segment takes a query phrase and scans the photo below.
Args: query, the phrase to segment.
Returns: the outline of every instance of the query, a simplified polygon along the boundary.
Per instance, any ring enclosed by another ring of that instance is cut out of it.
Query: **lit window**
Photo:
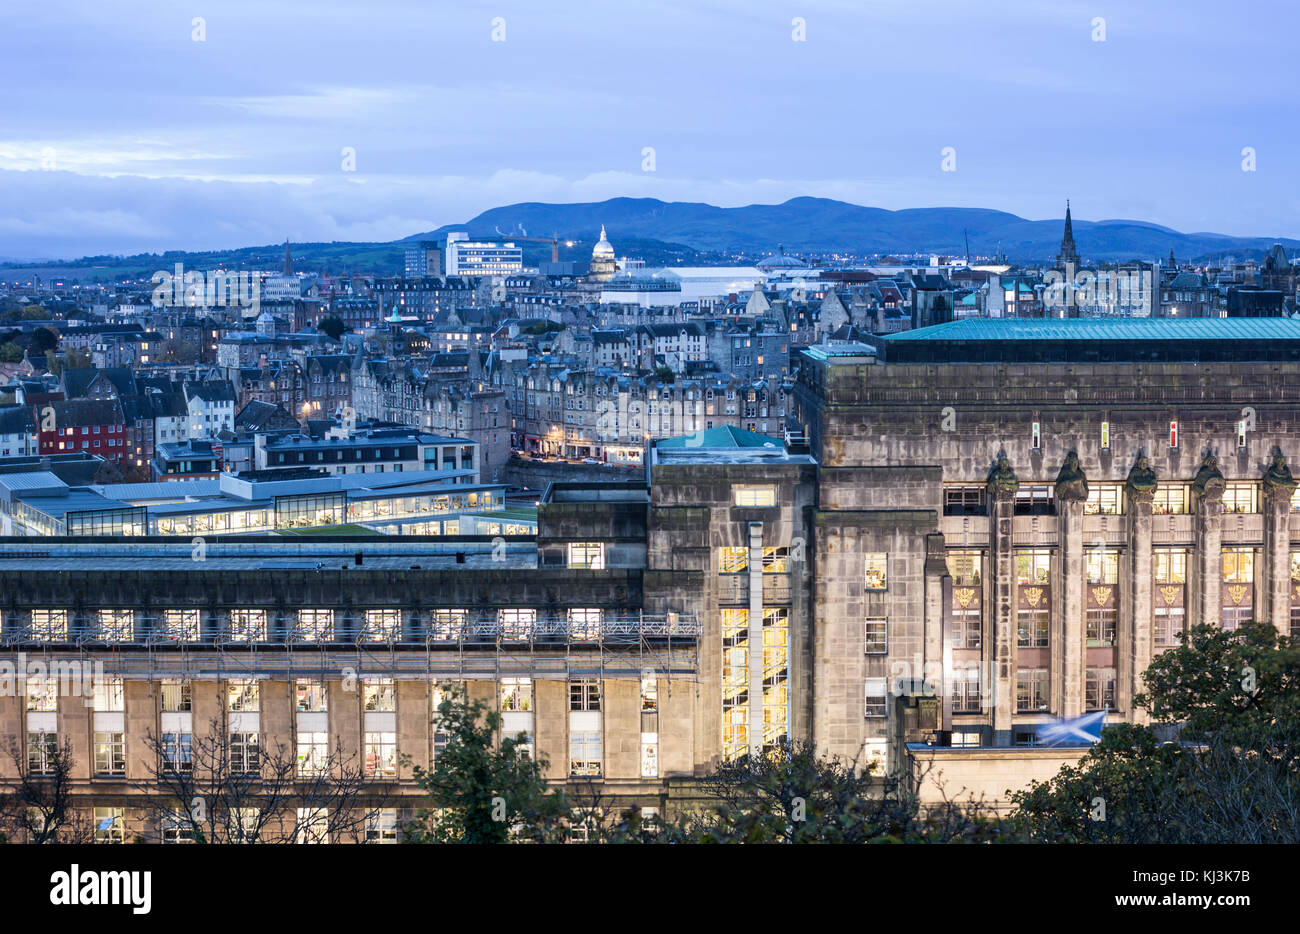
[[[789,573],[789,548],[784,546],[770,547],[765,546],[762,550],[762,573]]]
[[[1084,514],[1089,515],[1119,515],[1122,510],[1122,497],[1121,486],[1117,484],[1096,483],[1089,486],[1089,494],[1084,506]]]
[[[733,505],[739,507],[771,507],[776,505],[776,488],[772,486],[765,486],[759,487],[733,487]]]
[[[568,544],[568,568],[573,569],[583,569],[600,570],[605,568],[605,560],[604,543],[577,542]]]
[[[325,712],[328,708],[326,684],[322,680],[308,679],[296,679],[295,685],[297,710],[303,712]]]
[[[1101,424],[1101,447],[1104,451],[1110,448],[1110,423],[1104,420]]]
[[[390,677],[376,677],[362,679],[364,710],[368,712],[394,712],[396,708],[396,698],[394,680]]]
[[[1227,482],[1223,497],[1224,513],[1252,514],[1259,511],[1257,498],[1258,484],[1248,482]]]
[[[719,552],[719,573],[742,573],[748,569],[748,560],[749,548],[742,546],[722,546]]]
[[[1031,447],[1035,450],[1041,449],[1041,434],[1040,423],[1036,421],[1032,423],[1031,430]]]
[[[297,615],[297,635],[300,640],[308,642],[328,641],[333,638],[334,613],[332,609],[299,609]]]
[[[401,611],[397,609],[371,609],[365,611],[365,624],[363,636],[363,641],[380,642],[392,642],[400,640],[402,632],[402,622]]]
[[[300,776],[322,775],[326,770],[328,757],[328,733],[321,731],[311,731],[297,733],[297,771]]]
[[[864,629],[864,651],[868,654],[883,654],[887,652],[888,643],[887,636],[887,620],[882,618],[874,618],[865,620]]]
[[[868,678],[865,684],[865,716],[871,718],[887,717],[887,680],[883,678]]]
[[[228,638],[233,641],[261,642],[267,640],[267,614],[265,610],[257,609],[232,609],[230,614]]]
[[[397,777],[397,745],[395,732],[369,732],[365,732],[365,774],[371,777]]]
[[[168,679],[163,679],[160,686],[160,698],[161,710],[165,712],[187,712],[192,710],[192,686],[190,680]]]
[[[227,682],[227,710],[237,712],[255,712],[259,710],[259,686],[258,681],[251,679],[233,679]]]
[[[1186,514],[1189,510],[1189,498],[1187,485],[1178,483],[1168,484],[1161,484],[1154,492],[1152,502],[1152,510],[1154,514]]]
[[[864,575],[866,590],[883,591],[887,589],[887,553],[870,553],[865,556],[865,568]]]
[[[1178,446],[1178,420],[1171,420],[1169,424],[1169,446],[1176,449]]]

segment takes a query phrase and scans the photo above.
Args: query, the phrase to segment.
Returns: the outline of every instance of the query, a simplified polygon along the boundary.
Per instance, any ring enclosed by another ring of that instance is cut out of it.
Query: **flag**
[[[1105,725],[1107,714],[1106,710],[1101,711],[1070,720],[1063,720],[1039,726],[1036,737],[1041,745],[1076,745],[1091,744],[1099,741],[1101,732]]]

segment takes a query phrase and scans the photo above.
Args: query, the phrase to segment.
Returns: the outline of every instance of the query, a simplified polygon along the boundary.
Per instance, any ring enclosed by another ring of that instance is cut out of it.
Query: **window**
[[[601,735],[599,731],[572,731],[570,737],[570,774],[574,776],[599,776],[602,772],[602,764]]]
[[[298,825],[297,844],[327,844],[329,840],[328,810],[324,808],[307,808],[299,807],[298,812]]]
[[[762,550],[762,573],[789,573],[789,548],[784,546],[778,547],[770,547],[764,546]]]
[[[39,731],[27,733],[27,753],[28,771],[33,774],[54,774],[58,756],[58,748],[57,733]]]
[[[1247,446],[1247,422],[1243,420],[1237,423],[1237,445],[1238,449],[1245,449]]]
[[[230,768],[233,773],[257,773],[260,767],[259,750],[259,735],[255,732],[236,732],[230,734]]]
[[[1154,610],[1153,628],[1153,644],[1158,647],[1167,647],[1179,644],[1181,635],[1185,630],[1185,615],[1184,608],[1180,606],[1157,606]]]
[[[1190,499],[1188,485],[1180,483],[1161,483],[1154,492],[1152,502],[1152,508],[1153,514],[1188,514]]]
[[[1085,550],[1085,567],[1088,583],[1116,585],[1118,576],[1119,556],[1117,551],[1100,548],[1091,548]]]
[[[1104,420],[1101,424],[1101,441],[1100,445],[1102,450],[1108,450],[1110,447],[1110,423]]]
[[[1121,486],[1117,484],[1096,483],[1089,486],[1089,494],[1084,506],[1084,515],[1119,515],[1122,511],[1122,499]]]
[[[600,683],[598,679],[592,678],[573,679],[569,683],[570,711],[600,711]]]
[[[47,641],[67,641],[68,631],[68,610],[61,610],[36,609],[32,611],[30,633],[31,639]]]
[[[944,516],[982,516],[987,514],[987,492],[984,487],[976,486],[965,486],[961,487],[945,487],[944,492]]]
[[[598,608],[570,608],[567,612],[567,619],[570,639],[577,641],[592,641],[599,638],[603,612]]]
[[[391,677],[371,677],[362,679],[363,703],[365,712],[395,712],[396,708],[395,684]]]
[[[742,573],[748,569],[748,559],[749,549],[745,547],[722,546],[719,551],[719,573],[727,574]]]
[[[31,676],[26,678],[26,710],[32,712],[53,712],[58,710],[59,682],[57,676]]]
[[[161,683],[161,710],[165,712],[187,712],[192,710],[192,686],[189,680],[164,679]]]
[[[1051,486],[1021,486],[1016,492],[1013,508],[1014,515],[1055,515],[1054,490]]]
[[[883,591],[887,589],[887,553],[869,553],[864,557],[865,564],[864,579],[866,590]]]
[[[330,609],[299,609],[297,613],[297,636],[301,641],[310,642],[328,641],[333,640],[334,611]]]
[[[594,543],[590,542],[580,543],[568,543],[568,567],[572,569],[581,569],[600,570],[605,568],[605,558],[604,543]]]
[[[392,642],[400,640],[402,633],[402,615],[399,609],[371,609],[365,611],[365,623],[363,635],[363,640],[373,642]]]
[[[133,633],[133,610],[121,610],[101,609],[99,613],[99,633],[101,640],[108,642],[131,641]]]
[[[365,773],[371,777],[395,778],[397,774],[397,748],[395,732],[367,732],[365,734]]]
[[[1178,446],[1178,420],[1171,420],[1169,424],[1169,445],[1171,449],[1176,449]]]
[[[1030,712],[1047,711],[1049,707],[1048,690],[1049,682],[1047,669],[1020,669],[1017,676],[1017,712]]]
[[[160,819],[160,835],[162,844],[195,844],[194,833],[192,827],[186,815],[180,812],[172,812]]]
[[[368,817],[365,840],[369,844],[396,844],[398,840],[398,822],[396,809],[381,809]]]
[[[429,638],[439,641],[455,641],[462,637],[468,625],[468,609],[434,609],[431,614]]]
[[[121,844],[125,842],[124,808],[94,807],[92,814],[92,818],[94,826],[94,843],[99,844]]]
[[[259,686],[258,681],[251,679],[228,680],[226,689],[227,697],[227,710],[235,712],[255,712],[259,710]]]
[[[308,731],[297,733],[297,771],[300,776],[311,776],[323,774],[326,770],[328,759],[328,733],[321,731]]]
[[[95,712],[124,712],[124,686],[121,678],[106,676],[94,679],[92,701],[92,707]]]
[[[528,712],[533,710],[533,687],[531,678],[501,678],[501,711],[511,711]]]
[[[1039,421],[1033,421],[1031,427],[1031,448],[1038,451],[1041,447],[1041,430]]]
[[[528,640],[532,638],[537,620],[537,610],[527,608],[510,608],[498,610],[498,621],[502,638],[512,640]]]
[[[865,683],[865,716],[869,718],[887,717],[887,680],[883,678],[868,678]]]
[[[952,733],[951,746],[955,748],[965,748],[980,747],[982,744],[982,738],[980,732],[955,732]]]
[[[95,731],[94,736],[94,757],[95,773],[99,775],[125,775],[125,753],[124,734],[120,732],[105,732]]]
[[[1089,711],[1109,710],[1115,708],[1115,670],[1110,668],[1102,669],[1090,668],[1086,670],[1085,687],[1085,709]]]
[[[749,649],[748,620],[749,610],[740,608],[725,608],[720,611],[722,644],[722,673],[723,757],[730,761],[748,752],[748,705],[747,701],[749,686],[748,657]]]
[[[873,618],[865,620],[864,627],[864,650],[866,654],[886,654],[888,649],[887,630],[887,620],[883,618]]]
[[[1226,583],[1238,583],[1253,584],[1254,578],[1253,572],[1254,552],[1252,548],[1225,548],[1222,553],[1223,567],[1223,578]]]
[[[658,700],[657,679],[652,671],[642,673],[641,684],[641,709],[643,713],[657,711],[658,707]]]
[[[981,689],[980,672],[977,664],[954,669],[950,683],[951,687],[952,709],[954,713],[978,713],[981,709]]]
[[[235,609],[230,611],[228,638],[234,641],[259,642],[267,640],[267,614],[265,610],[259,609]]]
[[[175,772],[189,772],[193,769],[192,734],[187,732],[163,732],[161,748],[163,768]]]
[[[176,610],[164,610],[163,625],[161,635],[165,638],[181,642],[197,642],[200,638],[200,610]]]
[[[776,505],[776,488],[772,486],[738,486],[732,488],[733,500],[733,505],[737,507],[771,507]]]
[[[1223,499],[1224,513],[1237,513],[1252,514],[1258,512],[1258,485],[1252,482],[1227,482],[1225,488]]]
[[[1017,582],[1021,585],[1047,585],[1050,580],[1050,564],[1051,554],[1049,550],[1026,550],[1018,552],[1016,556],[1017,566]]]
[[[326,684],[322,680],[309,679],[296,679],[295,685],[296,693],[296,709],[301,712],[325,712],[328,708]]]

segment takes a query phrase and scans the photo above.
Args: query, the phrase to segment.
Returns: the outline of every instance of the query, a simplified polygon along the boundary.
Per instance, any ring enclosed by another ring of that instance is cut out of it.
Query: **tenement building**
[[[793,425],[784,440],[725,427],[649,443],[643,482],[552,484],[540,502],[536,535],[411,537],[40,539],[0,540],[0,677],[0,726],[16,753],[0,760],[3,781],[58,771],[57,749],[71,748],[71,800],[108,839],[184,840],[189,829],[169,775],[207,773],[217,753],[221,769],[318,790],[320,773],[355,776],[351,794],[304,799],[305,822],[288,822],[299,839],[393,839],[399,823],[427,802],[411,778],[446,748],[436,704],[454,686],[501,713],[503,733],[523,735],[552,782],[609,813],[635,808],[666,815],[698,802],[698,780],[724,760],[809,740],[823,753],[942,780],[947,794],[983,794],[990,804],[1083,751],[1037,745],[1043,724],[1093,711],[1137,721],[1143,669],[1195,622],[1232,628],[1254,619],[1291,631],[1300,542],[1289,462],[1300,456],[1300,322],[1282,319],[966,320],[880,338],[877,344],[819,344],[799,354]],[[241,822],[260,806],[253,794],[237,806]],[[337,817],[372,807],[363,827]]]

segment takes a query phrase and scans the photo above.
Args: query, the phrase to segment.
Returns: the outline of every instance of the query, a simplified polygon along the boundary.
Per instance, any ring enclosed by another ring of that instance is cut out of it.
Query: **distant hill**
[[[781,204],[723,208],[703,203],[667,202],[649,198],[614,198],[602,202],[562,204],[527,202],[493,208],[467,221],[391,242],[293,243],[292,250],[297,267],[330,274],[395,275],[402,271],[405,249],[410,241],[442,238],[448,231],[465,231],[473,238],[539,237],[560,236],[560,259],[588,259],[603,223],[618,255],[642,258],[651,266],[751,262],[783,245],[788,252],[819,255],[838,252],[858,255],[924,253],[964,256],[966,236],[973,256],[991,256],[999,251],[1015,262],[1051,261],[1059,247],[1064,219],[1032,221],[1007,212],[975,208],[921,208],[891,211],[822,198],[798,197]],[[1073,224],[1077,246],[1085,261],[1165,260],[1172,249],[1179,261],[1260,258],[1273,243],[1282,242],[1292,254],[1300,248],[1300,240],[1266,237],[1235,237],[1205,232],[1185,233],[1140,220],[1075,220]],[[229,268],[278,269],[283,259],[283,244],[224,250],[88,257],[70,261],[0,263],[0,280],[39,275],[47,281],[62,279],[89,281],[144,279],[179,262],[193,269]],[[528,265],[551,259],[549,244],[521,243]]]
[[[973,208],[922,208],[891,211],[822,198],[798,197],[779,204],[724,208],[702,203],[662,201],[648,198],[617,198],[595,203],[554,204],[529,202],[493,208],[463,224],[449,225],[408,239],[431,239],[453,230],[467,230],[472,236],[519,235],[592,238],[603,223],[619,254],[626,252],[619,244],[631,236],[683,244],[697,250],[762,255],[783,244],[787,251],[801,253],[852,252],[858,255],[927,252],[964,256],[966,235],[974,255],[991,255],[999,250],[1015,261],[1051,260],[1059,249],[1063,219],[1033,221],[1002,211]],[[1211,233],[1184,233],[1146,222],[1133,220],[1086,221],[1074,219],[1074,233],[1080,252],[1086,260],[1166,259],[1171,249],[1180,261],[1225,255],[1260,255],[1279,239],[1290,250],[1300,249],[1300,240],[1268,237],[1235,237]]]

